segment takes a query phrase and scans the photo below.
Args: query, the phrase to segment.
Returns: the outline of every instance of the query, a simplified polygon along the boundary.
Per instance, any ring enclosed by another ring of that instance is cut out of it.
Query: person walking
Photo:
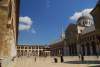
[[[35,62],[36,60],[36,55],[35,57]]]
[[[98,53],[96,53],[97,57],[98,59]]]
[[[79,55],[79,61],[81,57],[81,56],[80,52]]]
[[[61,59],[60,57],[61,61],[62,63],[63,61],[63,57],[61,53]]]
[[[55,63],[57,63],[57,57],[54,57]]]
[[[83,53],[81,59],[83,62],[84,60]]]

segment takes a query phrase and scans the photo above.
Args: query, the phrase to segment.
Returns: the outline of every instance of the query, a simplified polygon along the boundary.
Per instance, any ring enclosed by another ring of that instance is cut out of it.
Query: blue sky
[[[64,32],[70,23],[72,23],[76,24],[77,20],[82,14],[83,12],[83,14],[89,16],[92,20],[92,18],[89,14],[89,13],[95,6],[98,1],[99,0],[21,0],[20,6],[20,10],[19,25],[19,30],[20,32],[18,38],[18,44],[21,45],[46,45],[46,42],[48,46],[50,43],[51,42],[60,38],[61,32],[61,28],[63,25],[63,30]],[[65,36],[65,31],[64,33]]]

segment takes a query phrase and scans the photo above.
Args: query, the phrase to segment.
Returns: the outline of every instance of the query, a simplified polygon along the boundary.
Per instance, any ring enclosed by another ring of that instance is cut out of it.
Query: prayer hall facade
[[[62,28],[62,33],[61,38],[50,43],[49,46],[51,48],[50,51],[51,51],[50,54],[52,56],[62,55],[61,54],[64,56],[76,55],[80,55],[78,54],[80,53],[87,56],[88,55],[94,55],[99,54],[99,47],[97,34],[95,32],[95,27],[92,21],[93,20],[89,18],[89,17],[82,14],[82,16],[78,18],[78,19],[76,23],[77,24],[71,24],[73,23],[69,24],[70,25],[66,28],[65,33],[65,37],[63,34],[63,30]]]

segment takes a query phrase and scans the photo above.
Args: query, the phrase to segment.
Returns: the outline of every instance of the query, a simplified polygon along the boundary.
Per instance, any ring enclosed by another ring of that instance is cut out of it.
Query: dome
[[[84,19],[91,19],[87,16],[82,16],[78,18],[78,21]]]
[[[96,5],[97,7],[99,5],[100,7],[100,0],[99,0]]]

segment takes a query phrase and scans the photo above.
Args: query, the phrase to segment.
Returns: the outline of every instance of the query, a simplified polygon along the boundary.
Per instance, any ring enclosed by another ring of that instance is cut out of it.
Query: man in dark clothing
[[[84,60],[83,53],[81,59],[83,62]]]
[[[61,53],[61,62],[63,62],[63,57]]]
[[[55,63],[57,63],[57,58],[55,56],[54,61],[55,59]]]

